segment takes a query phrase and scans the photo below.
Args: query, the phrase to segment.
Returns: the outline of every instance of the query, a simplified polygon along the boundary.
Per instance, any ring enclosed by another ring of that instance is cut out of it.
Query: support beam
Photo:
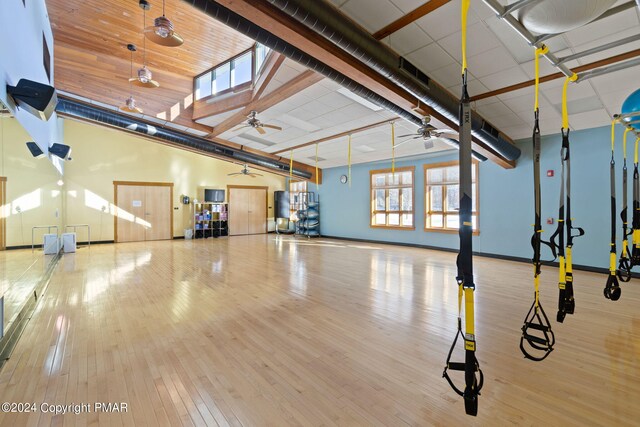
[[[264,91],[280,68],[286,57],[278,52],[272,51],[269,55],[266,62],[263,66],[264,68],[257,80],[253,92],[253,99],[260,99]]]
[[[255,110],[259,112],[263,111],[285,100],[318,82],[323,79],[323,76],[310,70],[307,70],[299,75],[276,90],[263,97],[248,104],[240,111],[216,126],[211,134],[206,137],[209,139],[215,137],[233,128],[245,120],[250,111]]]
[[[622,61],[640,56],[640,48],[632,51],[621,54],[580,66],[574,68],[573,71],[579,73]],[[501,88],[471,97],[470,100],[475,101],[495,96],[532,86],[536,83],[534,79]],[[559,72],[544,76],[539,79],[540,83],[546,82],[565,77],[563,73]]]
[[[398,117],[394,118],[353,129],[319,139],[300,144],[280,150],[274,152],[271,154],[279,154],[305,147],[336,139],[342,137],[365,131],[374,128],[389,124],[399,119]]]
[[[385,98],[402,108],[420,115],[428,114],[446,125],[456,129],[459,125],[447,119],[419,101],[416,97],[399,87],[388,79],[352,56],[312,30],[276,9],[266,2],[251,0],[215,0],[220,4],[296,47],[306,52],[325,64],[330,64],[333,69],[358,82],[370,90]],[[505,168],[515,168],[515,162],[504,159],[479,140],[474,139],[474,150],[501,166]]]
[[[432,12],[438,8],[450,2],[452,0],[431,0],[391,23],[374,33],[373,37],[380,40],[390,35]]]

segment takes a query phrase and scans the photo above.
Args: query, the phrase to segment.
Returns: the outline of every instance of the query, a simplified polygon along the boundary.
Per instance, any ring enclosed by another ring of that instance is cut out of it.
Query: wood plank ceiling
[[[46,0],[55,41],[54,64],[55,85],[57,89],[116,106],[120,106],[129,95],[130,53],[125,46],[129,43],[137,44],[138,51],[134,53],[134,72],[143,65],[143,13],[136,0],[113,0],[106,2],[88,2],[84,0]],[[192,99],[193,77],[251,47],[254,41],[201,13],[185,2],[177,0],[167,0],[165,14],[173,22],[175,29],[186,41],[181,47],[165,47],[146,41],[146,61],[155,78],[160,84],[160,88],[150,89],[133,87],[133,95],[146,114],[205,131],[211,129],[192,121]],[[146,26],[152,25],[155,18],[162,15],[162,1],[153,0],[151,10],[147,11]]]

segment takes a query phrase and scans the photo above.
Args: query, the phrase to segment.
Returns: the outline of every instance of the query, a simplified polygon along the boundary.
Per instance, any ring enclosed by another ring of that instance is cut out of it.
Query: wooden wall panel
[[[54,35],[54,83],[57,89],[116,106],[121,106],[129,95],[130,60],[131,55],[125,46],[129,43],[137,44],[138,51],[134,53],[134,72],[143,65],[143,14],[136,0],[113,0],[106,2],[87,2],[83,0],[47,0],[48,11]],[[168,48],[146,40],[146,62],[161,87],[156,89],[134,88],[134,97],[146,114],[168,120],[210,133],[211,128],[192,122],[193,107],[192,103],[193,77],[251,47],[254,41],[200,12],[185,2],[177,0],[167,0],[166,5],[166,15],[174,24],[176,30],[186,41],[181,47]],[[162,2],[152,2],[152,9],[147,12],[146,26],[152,25],[153,19],[162,15]]]

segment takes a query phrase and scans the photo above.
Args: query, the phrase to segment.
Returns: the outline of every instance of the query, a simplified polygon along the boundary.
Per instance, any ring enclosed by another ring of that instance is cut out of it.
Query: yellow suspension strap
[[[350,133],[348,136],[348,184],[350,188],[351,186],[351,141],[352,137]]]
[[[564,276],[559,278],[559,292],[557,321],[562,323],[567,314],[573,314],[575,310],[575,303],[573,287],[572,262],[572,256],[573,238],[584,235],[584,229],[577,227],[573,227],[571,213],[571,174],[569,128],[567,105],[567,89],[569,82],[577,81],[577,74],[571,76],[566,78],[563,86],[562,105],[562,117],[563,121],[562,134],[562,143],[561,154],[563,169],[561,187],[566,188],[566,201],[564,204],[564,218],[566,221],[564,228],[566,233],[566,243],[564,263],[564,268],[561,264],[560,269]],[[578,234],[574,235],[573,230],[577,230]],[[566,175],[563,173],[566,168]]]
[[[316,191],[319,191],[319,180],[318,157],[318,143],[316,143],[315,148],[315,177]]]
[[[466,23],[470,0],[462,0],[461,19],[462,23],[462,93],[460,102],[459,153],[460,198],[459,206],[460,222],[460,247],[457,259],[458,309],[457,330],[454,340],[447,357],[443,375],[454,391],[464,398],[466,414],[476,416],[478,409],[478,397],[483,384],[483,375],[475,355],[476,347],[474,316],[474,297],[475,285],[473,279],[472,236],[472,163],[471,136],[471,113],[469,97],[467,90],[466,43]],[[464,363],[450,361],[459,336],[464,341],[465,357]],[[448,370],[459,371],[464,371],[465,385],[464,389],[458,388],[453,382],[449,375]],[[465,311],[465,331],[463,335],[461,312],[463,296]]]
[[[628,282],[631,278],[631,271],[632,267],[631,262],[631,254],[628,247],[628,238],[631,234],[631,230],[628,226],[628,218],[627,214],[628,206],[627,196],[628,188],[627,153],[627,134],[632,130],[628,126],[623,133],[623,153],[622,188],[622,209],[620,214],[622,225],[622,248],[619,260],[618,269],[618,278],[624,282]],[[608,297],[606,293],[604,297]]]
[[[615,125],[617,120],[614,118],[611,125],[611,149],[610,172],[610,186],[611,228],[609,273],[604,290],[604,295],[607,299],[618,300],[620,296],[621,292],[618,281],[616,265],[616,196],[615,187],[615,161],[614,157],[615,139]]]
[[[633,203],[632,226],[633,230],[632,235],[631,267],[632,268],[640,264],[640,187],[638,165],[638,139],[636,139],[635,146],[634,162],[633,185]]]
[[[392,155],[392,174],[394,180],[395,178],[395,122],[391,122],[391,135]]]
[[[541,244],[544,243],[550,247],[555,258],[555,247],[548,242],[542,241],[541,208],[540,163],[541,146],[540,139],[538,95],[539,89],[539,55],[546,53],[549,49],[545,46],[535,50],[535,88],[533,142],[534,202],[534,231],[531,241],[533,249],[534,291],[534,300],[524,320],[520,342],[520,350],[526,358],[535,361],[544,360],[551,352],[555,343],[555,337],[548,318],[539,299],[539,289],[541,269]]]
[[[290,153],[289,171],[290,180],[293,179],[293,154],[294,150],[292,149],[291,148]]]

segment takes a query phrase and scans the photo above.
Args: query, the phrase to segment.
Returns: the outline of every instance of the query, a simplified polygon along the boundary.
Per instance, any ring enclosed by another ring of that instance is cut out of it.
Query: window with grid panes
[[[405,229],[414,229],[414,205],[413,201],[414,185],[414,167],[407,167],[403,168],[396,168],[393,175],[390,169],[370,171],[371,201],[371,212],[370,227],[376,227],[396,228]]]
[[[425,230],[430,231],[459,231],[459,175],[458,162],[424,164],[425,180]],[[474,161],[472,167],[472,221],[474,234],[478,234],[478,163]]]

